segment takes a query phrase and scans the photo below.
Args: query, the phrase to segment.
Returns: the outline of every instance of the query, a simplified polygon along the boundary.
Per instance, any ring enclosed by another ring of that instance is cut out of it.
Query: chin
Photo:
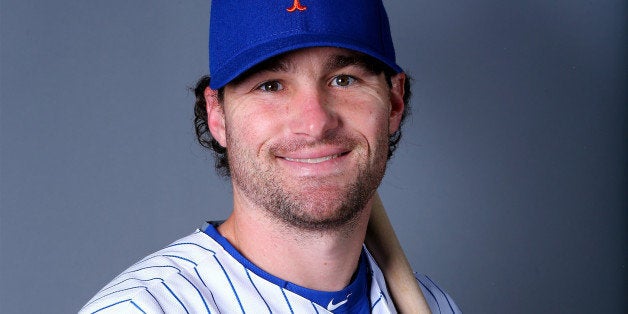
[[[315,231],[332,230],[348,226],[353,225],[361,213],[363,212],[371,193],[364,195],[360,193],[338,193],[338,189],[334,189],[334,193],[321,193],[314,195],[307,193],[306,196],[299,200],[291,199],[279,199],[268,209],[276,216],[288,225],[302,229]]]

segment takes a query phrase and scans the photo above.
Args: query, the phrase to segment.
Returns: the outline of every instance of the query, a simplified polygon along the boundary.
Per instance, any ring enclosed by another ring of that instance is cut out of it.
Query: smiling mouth
[[[296,158],[282,157],[287,161],[303,163],[314,164],[320,163],[334,159],[343,155],[345,154],[335,154],[333,155],[316,158]]]

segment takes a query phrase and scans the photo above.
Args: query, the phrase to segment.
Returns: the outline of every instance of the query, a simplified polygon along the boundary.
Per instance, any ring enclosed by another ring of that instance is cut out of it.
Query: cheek
[[[353,104],[348,107],[343,114],[345,122],[352,127],[361,131],[366,137],[379,137],[383,133],[385,133],[387,137],[389,121],[389,113],[388,106],[379,99],[369,99],[359,102],[353,100]]]
[[[360,120],[363,125],[368,126],[379,127],[386,126],[386,132],[390,114],[390,104],[387,98],[387,93],[385,89],[373,87],[365,87],[355,91],[343,98],[343,102],[348,110],[347,114],[351,115],[352,120]]]
[[[390,120],[390,104],[384,99],[384,95],[379,93],[374,93],[368,100],[363,103],[363,108],[367,109],[362,113],[362,131],[369,141],[372,150],[379,151],[388,150],[388,143]],[[377,152],[374,154],[379,155],[384,153]]]
[[[242,111],[235,114],[228,115],[226,121],[227,140],[228,148],[233,148],[259,151],[264,144],[278,131],[276,130],[278,123],[266,114],[261,112],[254,112]]]

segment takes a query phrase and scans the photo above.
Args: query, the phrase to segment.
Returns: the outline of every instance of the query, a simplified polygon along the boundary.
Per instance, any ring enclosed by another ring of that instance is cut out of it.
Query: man
[[[194,233],[147,257],[125,271],[97,294],[80,312],[195,313],[205,312],[346,313],[396,313],[391,296],[384,275],[364,244],[372,208],[377,199],[376,192],[400,136],[400,127],[408,109],[409,85],[407,77],[396,63],[386,13],[380,0],[318,1],[249,1],[221,0],[212,2],[210,29],[210,77],[202,78],[196,86],[196,130],[201,144],[214,150],[218,172],[231,177],[233,192],[233,212],[225,221],[210,223]],[[433,313],[458,313],[458,309],[451,299],[426,276],[418,276],[424,297],[411,311],[427,312],[426,303]]]

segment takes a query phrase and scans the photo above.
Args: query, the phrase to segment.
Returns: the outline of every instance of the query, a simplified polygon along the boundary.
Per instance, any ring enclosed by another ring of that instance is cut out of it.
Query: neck
[[[304,230],[286,223],[267,213],[264,209],[258,208],[240,196],[234,190],[234,209],[232,214],[217,230],[244,256],[256,265],[274,276],[307,288],[323,291],[337,291],[347,287],[357,267],[364,240],[370,212],[370,201],[354,220],[341,227],[330,230]]]

